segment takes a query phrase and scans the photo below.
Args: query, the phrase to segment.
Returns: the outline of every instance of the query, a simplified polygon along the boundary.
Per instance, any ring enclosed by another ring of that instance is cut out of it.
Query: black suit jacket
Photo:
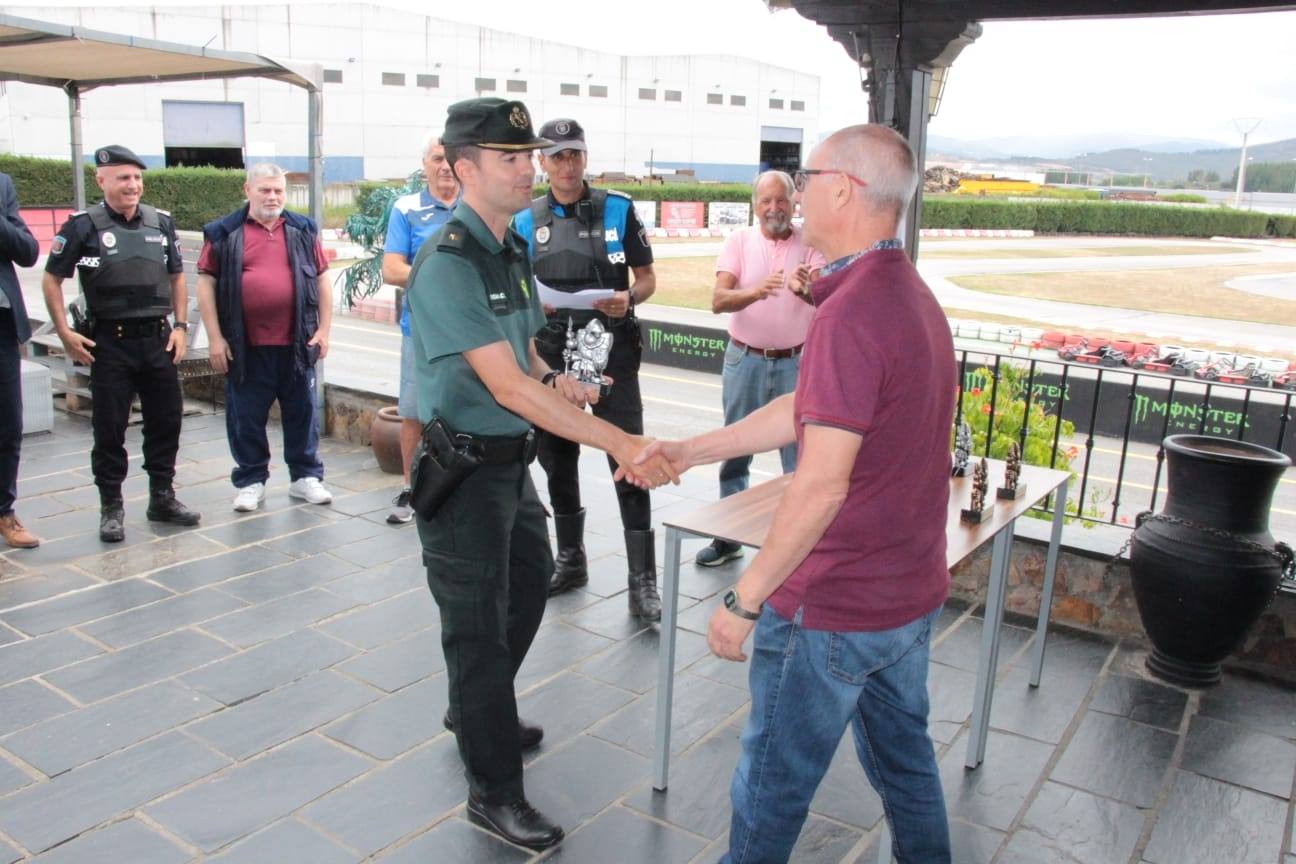
[[[37,242],[20,216],[15,188],[11,179],[7,174],[0,172],[0,288],[8,298],[14,319],[19,343],[27,341],[31,337],[30,325],[21,289],[14,265],[29,267],[35,264],[40,253]]]

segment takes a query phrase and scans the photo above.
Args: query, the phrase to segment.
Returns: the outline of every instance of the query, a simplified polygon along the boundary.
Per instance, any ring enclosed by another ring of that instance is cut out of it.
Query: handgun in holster
[[[70,310],[72,318],[72,327],[73,331],[87,338],[93,338],[94,320],[83,310],[79,304],[74,303],[70,306]]]
[[[480,446],[469,436],[455,434],[440,417],[435,417],[423,427],[419,451],[411,468],[411,506],[424,520],[432,520],[441,507],[455,491],[483,462]]]

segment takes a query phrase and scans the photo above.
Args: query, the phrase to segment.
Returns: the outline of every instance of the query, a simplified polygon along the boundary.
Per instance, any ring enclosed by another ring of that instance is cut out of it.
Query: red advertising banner
[[[661,209],[660,227],[667,229],[699,229],[704,227],[705,207],[702,202],[678,202],[662,201]]]

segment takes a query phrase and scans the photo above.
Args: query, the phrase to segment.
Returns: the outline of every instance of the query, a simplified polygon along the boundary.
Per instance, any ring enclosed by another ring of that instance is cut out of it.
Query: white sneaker
[[[313,504],[329,504],[333,499],[332,493],[326,489],[318,478],[307,476],[294,481],[290,485],[288,490],[290,497],[301,499]]]
[[[265,487],[263,483],[253,483],[247,486],[238,488],[237,494],[234,500],[233,509],[237,512],[251,512],[257,510],[265,498]]]

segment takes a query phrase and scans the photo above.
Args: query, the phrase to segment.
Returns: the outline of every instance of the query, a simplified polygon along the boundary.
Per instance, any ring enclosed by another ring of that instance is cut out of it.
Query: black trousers
[[[641,330],[637,320],[633,319],[611,329],[613,344],[604,373],[613,379],[611,391],[592,407],[594,415],[631,434],[643,434],[643,409],[638,375],[642,356]],[[570,515],[581,510],[579,479],[580,444],[538,430],[538,459],[546,473],[551,503],[555,514]],[[649,492],[624,481],[615,484],[622,524],[626,530],[649,530],[651,526],[651,506]],[[554,351],[537,338],[537,351],[551,368],[561,371],[565,366],[560,350]],[[612,473],[618,466],[609,455],[607,462]]]
[[[143,417],[143,467],[150,477],[150,491],[170,490],[173,483],[183,408],[176,369],[166,348],[169,330],[163,326],[157,334],[119,339],[103,326],[95,330],[94,362],[90,366],[90,388],[93,401],[91,466],[102,502],[121,500],[121,485],[127,476],[128,460],[124,441],[133,397],[139,395]]]
[[[23,431],[22,418],[21,367],[20,350],[12,308],[0,309],[0,517],[12,513],[17,494],[17,480]]]
[[[429,587],[440,611],[442,644],[447,670],[450,712],[458,731],[458,745],[470,788],[477,797],[496,804],[524,795],[514,680],[543,618],[547,595],[547,583],[554,566],[543,509],[526,466],[521,460],[511,464],[483,466],[470,475],[443,505],[432,521],[416,518]]]

